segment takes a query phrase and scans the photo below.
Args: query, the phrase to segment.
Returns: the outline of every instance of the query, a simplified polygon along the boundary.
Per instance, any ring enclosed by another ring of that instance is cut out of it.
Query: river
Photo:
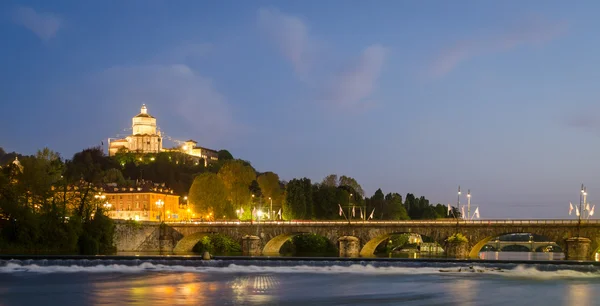
[[[596,305],[600,295],[600,267],[591,262],[582,264],[566,262],[561,263],[537,262],[529,264],[515,264],[503,262],[487,262],[475,263],[452,261],[369,260],[303,259],[282,260],[228,259],[205,261],[184,257],[165,259],[156,257],[152,259],[46,260],[0,260],[0,305],[312,305],[550,305]]]

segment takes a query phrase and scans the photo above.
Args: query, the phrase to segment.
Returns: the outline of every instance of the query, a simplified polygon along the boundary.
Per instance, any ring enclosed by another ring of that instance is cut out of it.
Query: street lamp
[[[467,218],[469,219],[471,218],[470,213],[470,203],[471,199],[470,188],[468,191],[467,197],[468,201]]]
[[[160,211],[161,208],[164,208],[164,201],[162,199],[158,199],[155,203],[159,210],[159,221],[163,221],[162,219],[165,217],[162,217],[162,213]]]
[[[457,207],[457,209],[462,212],[460,205],[460,201],[461,191],[460,184],[458,187]],[[464,216],[461,217],[464,219]]]
[[[351,199],[353,195],[351,192],[349,195],[349,204],[348,209],[349,207],[348,217],[348,221],[350,221],[351,217]]]

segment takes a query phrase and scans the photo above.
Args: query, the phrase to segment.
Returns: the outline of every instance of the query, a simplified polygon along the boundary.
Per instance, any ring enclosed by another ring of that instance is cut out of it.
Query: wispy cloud
[[[322,64],[338,61],[339,55],[330,56],[322,51],[317,39],[310,34],[308,25],[299,17],[290,15],[273,8],[263,8],[258,10],[258,25],[278,46],[283,55],[291,62],[297,74],[308,83],[324,79],[329,81],[319,82],[316,91],[325,95],[318,100],[324,100],[336,106],[350,108],[360,107],[370,103],[368,99],[376,87],[376,83],[381,73],[387,51],[383,46],[376,44],[367,47],[360,56],[341,64],[342,68],[337,70],[328,69],[326,65]]]
[[[327,99],[338,105],[343,105],[351,107],[364,107],[372,102],[367,100],[375,88],[376,82],[381,74],[387,51],[382,45],[372,45],[366,49],[358,59],[352,62],[342,71],[334,76],[332,83],[328,87]]]
[[[445,75],[457,67],[460,63],[468,60],[474,57],[492,53],[505,52],[520,46],[529,45],[539,45],[548,42],[561,35],[567,30],[567,24],[564,22],[553,22],[540,18],[530,18],[513,27],[492,33],[488,33],[483,37],[475,38],[456,42],[454,45],[442,50],[432,63],[429,70],[430,75],[434,77],[440,77]]]
[[[47,41],[55,37],[62,24],[62,20],[57,15],[50,13],[43,13],[37,12],[33,9],[28,7],[17,7],[13,13],[13,19],[15,23],[25,27],[33,32],[42,40]]]
[[[261,29],[266,32],[277,45],[286,58],[292,62],[296,73],[301,74],[308,73],[315,50],[315,41],[309,35],[309,31],[308,27],[303,20],[298,17],[285,14],[274,8],[262,8],[258,10],[258,24]]]

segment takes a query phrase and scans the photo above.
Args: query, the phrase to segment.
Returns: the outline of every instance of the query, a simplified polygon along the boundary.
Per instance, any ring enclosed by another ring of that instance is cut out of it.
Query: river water
[[[0,261],[0,305],[304,305],[542,305],[597,305],[600,297],[600,267],[591,262],[582,264],[564,262],[560,264],[539,262],[525,265],[499,262],[472,263],[395,260],[349,261],[331,259],[307,260],[219,260],[203,261],[195,259],[147,259],[123,260],[20,260]]]

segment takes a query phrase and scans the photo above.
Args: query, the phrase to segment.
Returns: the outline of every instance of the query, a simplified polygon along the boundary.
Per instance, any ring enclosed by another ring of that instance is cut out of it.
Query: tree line
[[[285,182],[275,172],[259,172],[247,161],[236,159],[226,150],[219,151],[219,160],[204,165],[204,161],[179,152],[164,152],[156,154],[121,153],[111,157],[105,155],[100,146],[83,150],[73,155],[72,159],[64,159],[57,153],[46,148],[31,156],[25,156],[0,150],[0,249],[18,249],[63,251],[88,253],[107,252],[111,250],[113,225],[104,215],[98,201],[94,196],[100,187],[107,183],[116,183],[120,186],[133,188],[138,180],[147,180],[157,183],[163,183],[181,196],[187,195],[190,208],[202,215],[217,219],[256,219],[259,208],[270,218],[282,218],[286,220],[334,220],[345,219],[352,215],[352,207],[356,213],[352,218],[358,219],[361,212],[365,219],[371,216],[376,220],[432,219],[447,217],[447,206],[440,204],[433,205],[423,196],[418,197],[408,192],[404,198],[398,193],[392,192],[385,194],[379,188],[371,197],[365,196],[363,188],[353,177],[329,175],[320,182],[313,183],[309,178],[298,178]],[[459,212],[453,207],[454,216],[459,217]],[[67,188],[75,188],[78,192],[69,192]],[[19,166],[14,161],[16,157],[19,161]],[[340,206],[344,211],[340,217]]]
[[[0,149],[0,235],[0,251],[4,253],[10,252],[27,253],[75,253],[88,254],[109,253],[113,251],[113,235],[114,227],[112,221],[104,215],[99,201],[96,197],[96,186],[106,178],[115,165],[98,149],[89,149],[76,153],[70,160],[63,160],[58,153],[46,148],[31,156],[24,156],[14,153],[7,153]]]

